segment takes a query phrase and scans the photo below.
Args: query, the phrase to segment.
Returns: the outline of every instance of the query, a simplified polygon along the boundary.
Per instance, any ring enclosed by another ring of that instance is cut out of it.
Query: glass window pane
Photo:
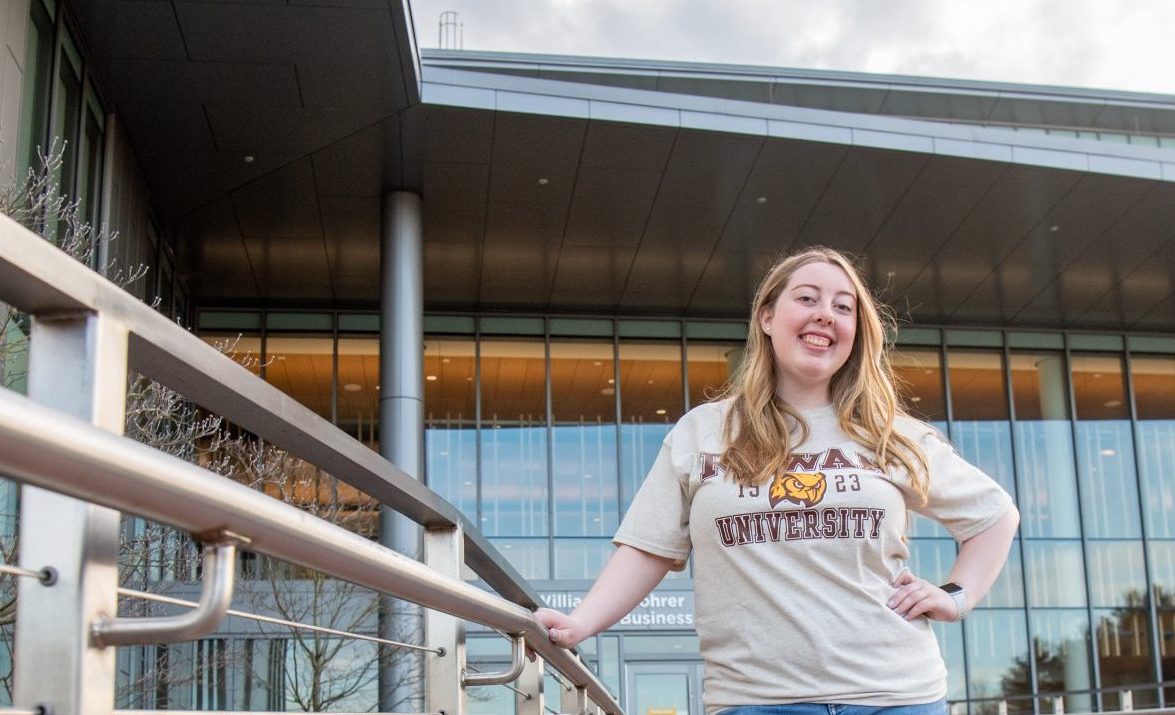
[[[555,533],[559,535],[582,536],[610,536],[618,526],[618,510],[616,398],[613,347],[611,342],[558,341],[551,344],[552,435],[553,469],[555,504]]]
[[[333,377],[333,356],[334,348],[332,338],[311,334],[300,335],[272,336],[267,339],[265,360],[266,364],[265,377],[268,382],[292,397],[306,407],[328,420],[332,419],[331,401]]]
[[[1148,543],[1153,586],[1157,605],[1163,608],[1175,608],[1175,541],[1169,540],[1156,540]],[[1175,650],[1170,654],[1175,658]]]
[[[969,692],[971,697],[996,697],[1026,694],[1032,692],[1028,659],[1028,643],[1024,611],[1017,609],[976,609],[964,621],[967,638]],[[1010,713],[1032,713],[1031,702],[1026,700],[1013,700],[1008,703]]]
[[[103,138],[102,130],[98,120],[94,115],[92,107],[88,106],[84,114],[84,123],[81,135],[82,146],[80,154],[78,187],[79,191],[78,199],[79,203],[78,216],[96,227],[100,225],[100,204],[99,200],[102,180]]]
[[[908,566],[913,573],[919,577],[933,583],[945,583],[954,561],[957,552],[956,543],[953,539],[940,539],[914,538],[908,543],[909,551]]]
[[[471,340],[428,337],[425,341],[424,370],[425,456],[427,485],[453,504],[476,524],[477,486],[475,376],[475,345]],[[344,378],[343,355],[340,355],[340,381],[344,395],[350,385]],[[340,352],[349,341],[340,340]],[[378,376],[378,363],[373,366]]]
[[[1100,674],[1103,688],[1132,684],[1153,682],[1153,665],[1151,657],[1149,618],[1144,608],[1118,608],[1111,610],[1094,610]],[[1158,704],[1155,690],[1140,689],[1134,692],[1134,707],[1152,707]],[[1120,710],[1121,702],[1117,693],[1106,693],[1103,697],[1103,710]]]
[[[621,688],[620,682],[621,678],[620,673],[621,666],[619,654],[619,637],[606,635],[600,637],[600,675],[604,684],[615,697],[619,695]]]
[[[1169,517],[1175,510],[1175,471],[1170,465],[1175,464],[1175,358],[1161,357],[1133,356],[1131,362],[1132,377],[1138,418],[1138,460],[1143,492],[1142,498],[1147,534],[1152,538],[1175,538],[1175,520]]]
[[[1035,607],[1082,607],[1086,605],[1084,567],[1080,541],[1047,541],[1027,540],[1025,544],[1026,572],[1028,587],[1029,605]]]
[[[526,580],[545,580],[550,578],[550,574],[548,554],[548,540],[544,538],[533,539],[509,538],[495,538],[490,541]]]
[[[21,106],[22,115],[19,124],[20,134],[18,152],[23,165],[17,176],[25,175],[26,170],[40,165],[38,152],[45,149],[44,143],[48,120],[54,38],[54,28],[52,19],[40,3],[33,2],[29,4],[31,10],[23,79],[24,91]]]
[[[1050,352],[1013,353],[1011,365],[1016,421],[1013,434],[1021,486],[1020,507],[1023,518],[1022,532],[1028,537],[1077,537],[1080,533],[1071,423],[1069,417],[1063,354]]]
[[[76,199],[74,182],[77,173],[78,153],[78,133],[82,96],[80,64],[73,61],[78,56],[68,29],[62,38],[62,42],[56,82],[56,93],[53,100],[51,135],[58,143],[58,149],[63,153],[59,179],[60,192]]]
[[[681,343],[622,343],[620,347],[621,373],[621,409],[622,511],[626,509],[653,462],[665,437],[672,426],[682,415],[684,410],[681,365]]]
[[[1175,681],[1175,540],[1155,540],[1148,543],[1154,596],[1157,608],[1159,643],[1159,654],[1163,681]],[[1167,703],[1175,700],[1175,687],[1166,688]]]
[[[964,647],[962,633],[963,623],[947,623],[936,621],[930,621],[931,627],[934,633],[947,669],[947,678],[948,690],[946,696],[948,700],[959,700],[966,699],[966,670],[964,666]]]
[[[1163,356],[1148,356],[1134,354],[1131,358],[1131,372],[1138,419],[1143,420],[1175,420],[1175,357]]]
[[[981,605],[988,607],[1025,607],[1024,597],[1023,566],[1019,541],[1017,538],[1011,545],[1007,560]]]
[[[554,579],[592,580],[599,576],[604,565],[615,549],[609,538],[585,539],[556,538],[554,542]]]
[[[695,655],[699,654],[699,643],[697,635],[624,635],[624,648],[626,657],[644,656]]]
[[[686,354],[688,363],[687,368],[689,388],[689,405],[693,407],[712,400],[718,396],[721,390],[740,362],[743,354],[744,343],[708,343],[692,341],[687,344]]]
[[[541,342],[515,340],[486,340],[480,346],[481,405],[482,531],[488,535],[509,536],[534,536],[548,534],[546,394],[545,344]]]
[[[1038,687],[1039,692],[1054,692],[1090,689],[1092,687],[1088,616],[1085,610],[1033,610],[1030,616],[1032,620]],[[1065,711],[1070,712],[1090,712],[1092,703],[1089,695],[1070,695],[1065,698]]]
[[[1115,355],[1090,355],[1074,354],[1071,361],[1076,408],[1076,441],[1086,535],[1092,538],[1141,537],[1141,529],[1132,433],[1126,396],[1122,357]]]
[[[946,413],[942,377],[941,355],[938,349],[928,348],[905,347],[892,352],[891,362],[907,408],[914,416],[929,422],[940,422],[946,419]]]
[[[906,514],[909,521],[908,536],[913,537],[942,538],[951,539],[950,533],[941,524],[934,520],[912,511],[907,510]],[[947,435],[947,426],[945,422],[934,422],[930,424],[943,435]]]
[[[1006,393],[1003,353],[986,351],[951,350],[948,355],[952,411],[954,421],[951,426],[951,438],[961,455],[997,481],[1015,499],[1017,495],[1012,450],[1011,426]]]
[[[1090,572],[1090,591],[1093,606],[1105,608],[1122,607],[1141,607],[1146,597],[1146,584],[1141,541],[1110,541],[1092,540],[1087,543],[1088,565]]]

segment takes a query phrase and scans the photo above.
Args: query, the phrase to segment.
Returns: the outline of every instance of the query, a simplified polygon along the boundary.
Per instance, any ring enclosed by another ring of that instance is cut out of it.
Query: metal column
[[[57,571],[56,583],[47,586],[33,579],[20,579],[14,665],[14,704],[19,707],[41,707],[55,715],[109,714],[114,709],[115,649],[92,646],[89,625],[98,616],[114,617],[117,607],[117,554],[119,534],[119,512],[26,485],[21,489],[20,566],[36,571],[50,566]],[[125,327],[89,313],[55,316],[37,315],[33,324],[29,372],[29,396],[40,403],[89,420],[100,427],[119,434],[124,431],[128,333]]]
[[[422,218],[420,197],[415,193],[399,191],[384,195],[381,208],[381,255],[380,416],[379,433],[381,455],[416,479],[423,477],[423,293]],[[380,711],[423,711],[421,664],[418,656],[400,653],[392,663],[386,660],[381,664],[379,682]],[[381,638],[406,641],[420,640],[420,616],[419,608],[385,597],[381,598],[379,626]],[[383,506],[380,513],[379,542],[414,559],[420,557],[420,529],[414,522]]]

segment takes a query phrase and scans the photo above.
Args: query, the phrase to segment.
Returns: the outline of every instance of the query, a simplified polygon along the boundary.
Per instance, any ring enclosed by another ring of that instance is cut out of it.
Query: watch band
[[[952,582],[948,582],[938,587],[950,595],[956,606],[956,614],[953,620],[957,622],[963,620],[967,613],[966,594],[964,588]]]

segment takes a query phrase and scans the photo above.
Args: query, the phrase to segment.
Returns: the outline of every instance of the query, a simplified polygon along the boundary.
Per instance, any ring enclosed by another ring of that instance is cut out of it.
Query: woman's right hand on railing
[[[572,616],[549,608],[539,608],[534,614],[536,619],[547,629],[550,640],[554,643],[565,648],[571,648],[592,634],[585,625]]]

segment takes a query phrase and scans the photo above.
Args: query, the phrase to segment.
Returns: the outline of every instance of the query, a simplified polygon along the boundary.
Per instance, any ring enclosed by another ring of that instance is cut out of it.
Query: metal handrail
[[[100,647],[173,643],[198,639],[214,631],[228,611],[231,603],[235,584],[237,546],[248,541],[236,535],[221,532],[204,552],[204,582],[199,602],[194,609],[175,616],[153,617],[110,617],[97,619],[91,626],[91,641]]]
[[[1147,690],[1175,687],[1175,680],[1166,680],[1141,683],[1107,686],[1097,688],[1079,689],[1060,691],[1050,691],[1035,693],[1028,693],[1000,696],[991,696],[951,700],[950,703],[1012,701],[1031,700],[1080,695],[1090,695],[1106,693]]]
[[[294,399],[263,380],[156,311],[4,215],[0,214],[0,301],[33,315],[81,311],[100,312],[126,326],[130,333],[128,367],[172,389],[237,426],[310,463],[427,528],[461,526],[464,538],[465,563],[493,590],[512,601],[532,609],[544,604],[531,586],[464,515],[429,488]]]
[[[359,633],[257,614],[229,608],[224,615],[248,620],[259,623],[278,626],[294,630],[303,630],[314,633],[370,642],[391,647],[443,655],[446,651],[442,648],[432,648]],[[186,608],[197,608],[199,604],[191,601],[138,590],[120,587],[118,591],[119,596]]]
[[[619,714],[623,711],[609,692],[573,653],[552,643],[545,629],[527,608],[452,577],[444,576],[423,564],[248,487],[127,438],[115,435],[7,390],[0,390],[0,471],[18,480],[78,499],[156,520],[195,534],[224,530],[250,538],[250,550],[297,564],[370,589],[404,599],[511,634],[520,634],[531,648],[592,698],[605,712]]]

